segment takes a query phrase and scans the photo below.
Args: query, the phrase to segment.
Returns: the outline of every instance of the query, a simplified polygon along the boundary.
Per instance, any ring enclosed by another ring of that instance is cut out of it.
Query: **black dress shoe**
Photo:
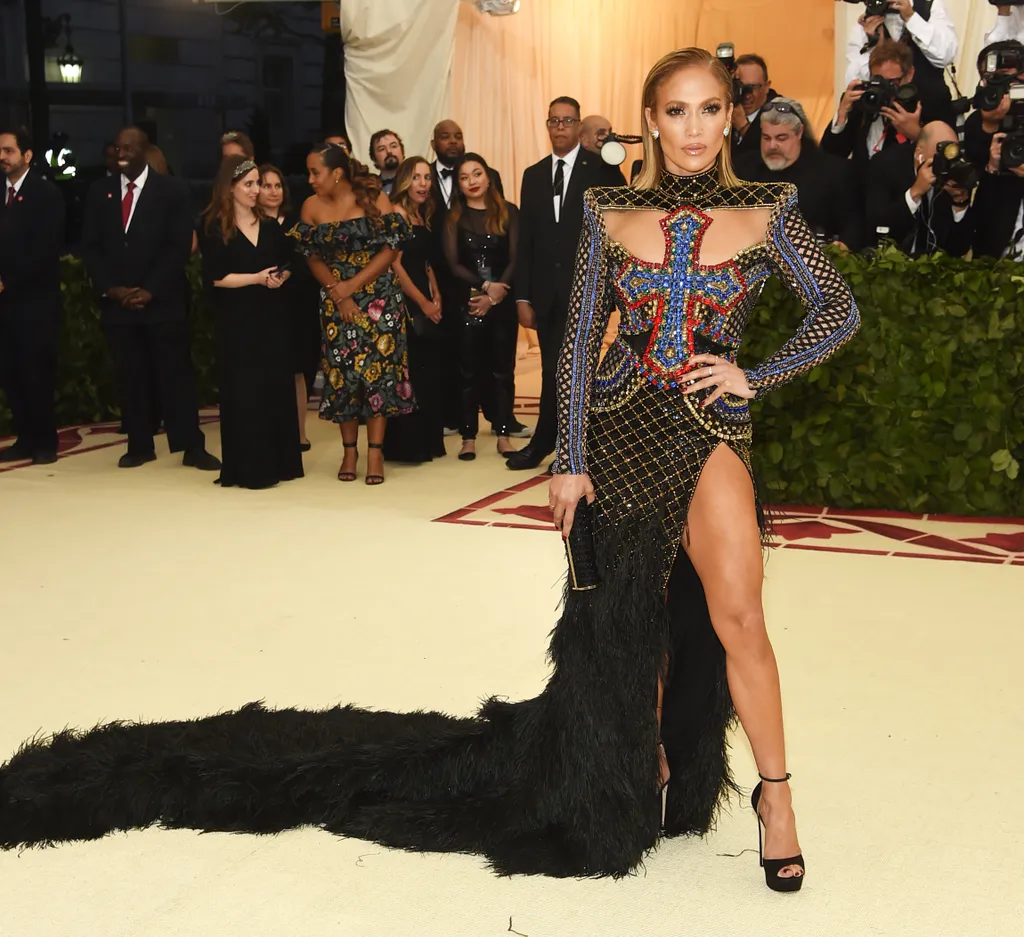
[[[138,467],[149,462],[155,461],[156,457],[155,453],[136,454],[137,453],[125,453],[118,461],[118,468],[127,468]]]
[[[32,463],[37,465],[42,464],[52,464],[57,462],[57,454],[55,450],[48,450],[41,452],[36,452],[32,458]]]
[[[33,456],[32,452],[26,447],[16,443],[0,452],[0,463],[32,460]]]
[[[307,452],[311,450],[311,442],[300,443],[299,448],[301,452]]]
[[[512,470],[521,470],[534,469],[538,467],[550,453],[535,449],[528,445],[523,449],[517,452],[510,454],[506,461],[506,466]]]
[[[182,462],[183,466],[193,467],[203,471],[219,471],[222,466],[221,461],[204,449],[199,450],[190,450],[185,452]]]

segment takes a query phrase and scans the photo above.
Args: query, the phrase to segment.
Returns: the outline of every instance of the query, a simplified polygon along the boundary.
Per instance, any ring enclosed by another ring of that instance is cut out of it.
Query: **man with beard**
[[[740,154],[735,165],[737,175],[751,181],[793,183],[798,187],[800,210],[819,239],[836,242],[851,250],[859,250],[863,242],[863,209],[857,197],[850,161],[822,152],[814,140],[803,108],[797,101],[778,95],[765,103],[760,112],[760,152]]]
[[[32,160],[31,138],[24,128],[0,130],[0,170],[3,180],[0,196],[0,382],[12,413],[17,442],[0,453],[0,462],[31,460],[35,465],[56,462],[58,441],[54,415],[55,375],[61,302],[60,257],[63,239],[65,203],[57,187],[29,168]]]
[[[395,179],[400,165],[405,159],[404,145],[401,139],[393,130],[384,129],[374,133],[371,138],[369,149],[371,160],[379,172],[382,191],[390,197],[392,193]]]

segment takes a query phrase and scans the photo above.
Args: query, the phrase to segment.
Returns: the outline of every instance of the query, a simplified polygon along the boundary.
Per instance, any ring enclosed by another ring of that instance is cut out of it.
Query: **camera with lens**
[[[735,77],[736,62],[733,43],[720,43],[716,49],[716,57],[732,76],[732,101],[738,103],[746,96],[752,94],[755,90],[753,85],[745,84]]]
[[[979,84],[974,95],[973,102],[975,108],[981,111],[993,111],[998,108],[1004,96],[1008,94],[1011,83],[1010,77],[1005,75],[991,75],[984,84]]]
[[[977,186],[980,177],[977,168],[963,155],[960,144],[955,141],[938,143],[931,167],[936,179],[935,188],[942,188],[947,182],[951,182],[955,185],[967,191],[971,191]]]
[[[860,106],[870,115],[877,116],[883,108],[891,107],[897,102],[905,111],[912,112],[916,110],[920,100],[916,86],[910,83],[900,85],[893,80],[875,75],[865,82],[861,82],[857,87],[864,92],[859,100]]]
[[[884,16],[893,11],[889,0],[865,0],[865,16]]]
[[[1000,168],[1004,171],[1024,166],[1024,84],[1012,84],[1009,89],[1009,95],[1011,100],[1010,109],[1003,122],[1002,130],[1008,135],[1002,140]]]

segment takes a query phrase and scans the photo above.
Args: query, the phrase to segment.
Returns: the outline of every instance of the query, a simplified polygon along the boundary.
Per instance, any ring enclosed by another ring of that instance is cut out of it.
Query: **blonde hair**
[[[708,51],[700,48],[690,47],[671,52],[656,63],[648,74],[643,86],[641,108],[641,127],[647,128],[646,108],[655,109],[657,94],[662,84],[678,71],[685,68],[700,67],[708,69],[722,86],[726,107],[733,105],[731,76],[723,64]],[[665,162],[660,141],[647,131],[643,136],[643,169],[633,184],[638,189],[653,189],[657,187],[665,170]],[[729,138],[725,137],[720,151],[716,159],[719,180],[725,187],[734,187],[741,184],[732,167]]]

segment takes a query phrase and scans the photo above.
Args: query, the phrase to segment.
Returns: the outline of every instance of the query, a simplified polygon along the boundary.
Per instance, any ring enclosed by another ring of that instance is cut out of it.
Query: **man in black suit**
[[[580,141],[582,148],[600,158],[602,148],[612,130],[610,119],[600,115],[590,115],[582,119]],[[627,182],[620,166],[606,163],[601,159],[605,180],[603,184],[609,186],[626,186]]]
[[[732,154],[737,155],[747,152],[756,152],[760,146],[760,115],[765,103],[779,95],[773,88],[768,75],[766,62],[761,56],[753,54],[745,54],[736,59],[734,77],[743,87],[745,92],[735,104],[733,112]]]
[[[980,257],[1008,258],[1024,262],[1024,165],[1000,171],[1002,143],[1005,133],[996,133],[991,144],[989,161],[979,183],[971,211],[974,230],[973,256]]]
[[[915,144],[907,142],[889,148],[870,162],[866,181],[868,230],[877,238],[878,228],[887,228],[886,237],[892,240],[909,256],[921,256],[939,251],[961,257],[970,248],[973,229],[970,204],[970,193],[950,182],[941,183],[934,171],[935,154],[940,144],[957,143],[957,136],[952,127],[941,122],[932,122],[924,127]]]
[[[26,129],[0,130],[0,170],[5,178],[0,213],[0,382],[13,416],[17,442],[0,453],[0,462],[30,460],[36,464],[50,464],[57,459],[57,434],[54,416],[55,377],[59,321],[62,307],[59,258],[63,242],[65,203],[57,187],[29,169],[32,161],[31,138]]]
[[[435,211],[431,226],[436,245],[434,266],[442,301],[442,333],[444,337],[442,356],[442,406],[445,435],[458,435],[461,421],[462,393],[459,356],[461,347],[459,306],[466,303],[465,284],[453,275],[444,259],[443,234],[448,213],[454,200],[458,198],[458,183],[455,175],[457,165],[466,152],[463,131],[454,120],[444,119],[435,126],[431,143],[437,158],[431,165]],[[530,435],[530,429],[513,418],[509,435],[522,438]],[[501,195],[505,195],[500,174],[491,167],[491,183]],[[483,407],[486,417],[491,406],[486,388],[482,388]],[[514,399],[514,374],[509,371],[513,386],[509,389],[510,399]]]
[[[779,95],[766,103],[760,114],[761,151],[740,154],[734,165],[737,175],[744,179],[762,182],[789,182],[797,186],[801,211],[812,231],[823,240],[837,242],[855,252],[863,245],[863,206],[854,182],[850,161],[820,151],[814,139],[803,108],[797,101]]]
[[[101,323],[109,341],[118,377],[124,428],[128,437],[128,449],[118,462],[121,468],[135,467],[154,460],[153,377],[159,390],[160,405],[171,452],[184,451],[183,465],[213,471],[220,469],[220,461],[205,451],[205,439],[199,427],[197,396],[188,340],[186,267],[192,243],[192,228],[187,191],[176,179],[150,171],[146,162],[147,136],[137,128],[124,128],[117,137],[119,175],[97,182],[90,191],[83,234],[83,255],[100,303]]]
[[[521,326],[537,329],[542,359],[542,386],[539,418],[531,443],[505,461],[510,469],[532,469],[554,451],[556,439],[555,371],[564,333],[575,263],[575,256],[583,221],[583,193],[588,189],[606,184],[607,175],[602,160],[580,146],[581,113],[579,103],[570,97],[559,97],[549,107],[547,126],[553,152],[525,170],[522,181],[517,266],[514,287]]]

